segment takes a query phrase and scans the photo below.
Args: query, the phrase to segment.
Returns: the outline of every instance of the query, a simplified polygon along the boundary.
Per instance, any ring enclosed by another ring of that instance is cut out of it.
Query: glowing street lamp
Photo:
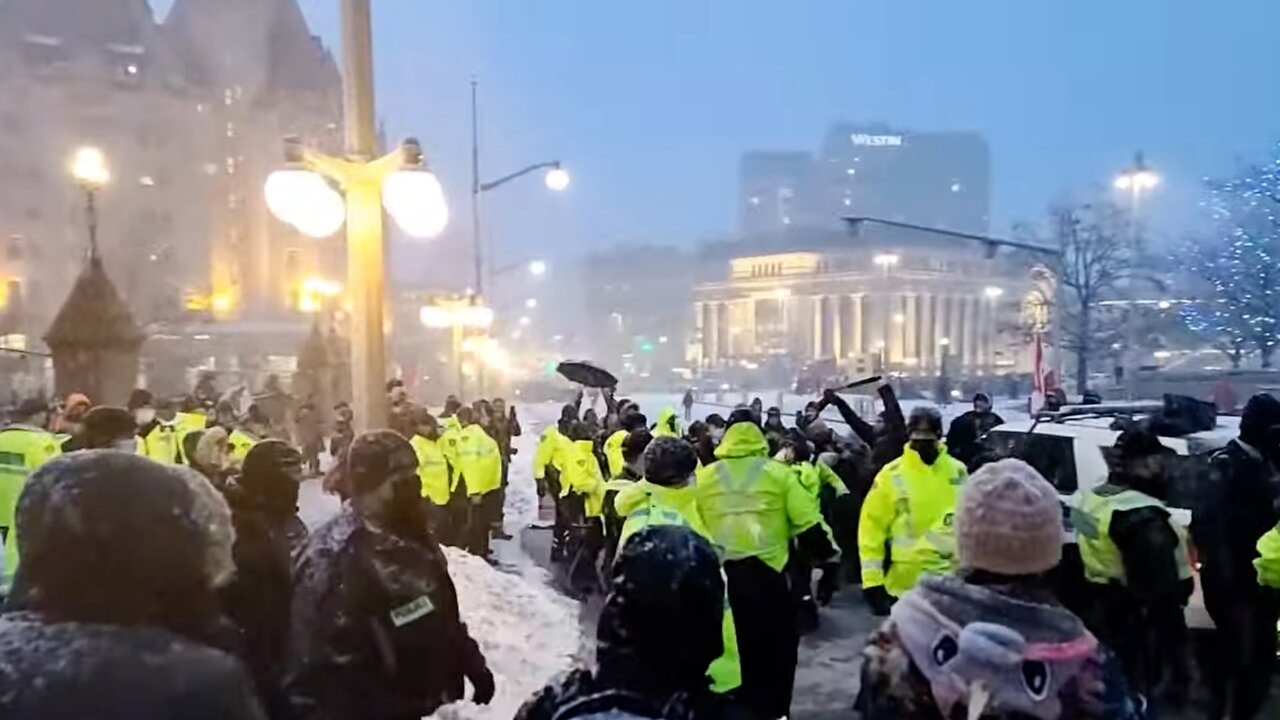
[[[990,300],[997,300],[1004,295],[1004,289],[996,286],[989,286],[984,289],[984,296]]]
[[[535,298],[530,298],[525,301],[525,307],[528,309],[536,309],[538,306],[538,300]]]
[[[885,277],[888,277],[891,269],[899,264],[900,260],[899,255],[891,253],[883,253],[874,255],[873,262],[883,270]]]
[[[548,266],[546,262],[541,260],[534,260],[529,262],[528,269],[531,274],[536,277],[540,277],[546,274],[548,270]]]
[[[97,192],[110,181],[110,174],[104,153],[96,147],[82,147],[76,151],[71,164],[71,173],[76,182],[85,193],[85,209],[89,240],[88,254],[91,260],[97,259],[99,255],[97,238],[98,224],[96,198]]]

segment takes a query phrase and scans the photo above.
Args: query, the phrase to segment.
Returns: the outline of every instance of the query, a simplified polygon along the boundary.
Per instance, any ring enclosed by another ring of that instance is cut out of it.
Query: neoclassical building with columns
[[[832,361],[844,369],[877,368],[908,375],[937,375],[945,357],[949,374],[981,374],[1017,371],[1027,362],[1024,344],[1013,331],[1030,283],[1026,268],[1005,258],[989,259],[974,244],[945,239],[899,236],[846,238],[838,244],[822,243],[809,249],[763,250],[729,259],[724,277],[697,285],[694,294],[695,337],[690,346],[690,363],[707,370],[779,358],[797,367],[815,361]]]

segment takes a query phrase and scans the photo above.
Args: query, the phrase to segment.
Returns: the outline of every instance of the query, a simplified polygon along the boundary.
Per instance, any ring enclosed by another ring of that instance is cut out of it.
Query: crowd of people
[[[826,391],[791,419],[757,401],[697,420],[662,406],[651,421],[638,404],[604,389],[602,413],[574,398],[539,436],[532,463],[536,492],[553,507],[551,556],[570,594],[604,596],[593,663],[554,680],[519,709],[521,720],[586,717],[777,718],[790,716],[800,640],[844,585],[884,620],[849,670],[850,706],[868,720],[950,720],[954,717],[1140,720],[1188,703],[1192,644],[1182,614],[1192,592],[1194,544],[1207,608],[1218,626],[1202,647],[1209,718],[1256,718],[1268,696],[1280,608],[1279,401],[1262,394],[1247,403],[1238,439],[1208,459],[1189,533],[1166,504],[1173,472],[1165,444],[1141,422],[1125,427],[1111,453],[1108,481],[1066,499],[1028,463],[984,452],[980,436],[999,423],[985,395],[949,429],[934,408],[918,407],[905,416],[888,383],[879,382],[880,417],[862,419],[837,392]],[[300,422],[296,442],[272,436],[270,418],[217,404],[165,403],[138,389],[125,407],[96,406],[80,394],[59,403],[24,402],[0,433],[0,532],[5,540],[4,611],[0,618],[0,718],[171,717],[398,720],[422,717],[465,697],[483,705],[495,696],[495,678],[463,619],[442,545],[490,558],[492,538],[505,538],[502,513],[520,422],[503,400],[447,401],[438,416],[411,401],[402,383],[389,382],[386,428],[355,435],[349,410],[341,406],[328,444]],[[321,453],[335,457],[323,485],[345,501],[337,515],[310,532],[298,517],[299,487]],[[848,431],[823,418],[833,407]]]

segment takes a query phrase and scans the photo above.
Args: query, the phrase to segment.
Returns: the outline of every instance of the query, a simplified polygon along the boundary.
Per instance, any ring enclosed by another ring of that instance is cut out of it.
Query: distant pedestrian
[[[694,403],[694,398],[693,389],[689,388],[685,392],[681,402],[684,412],[684,419],[687,424],[692,421],[692,410]]]

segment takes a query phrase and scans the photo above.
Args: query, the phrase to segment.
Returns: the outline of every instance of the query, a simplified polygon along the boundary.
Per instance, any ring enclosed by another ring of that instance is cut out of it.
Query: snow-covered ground
[[[558,418],[558,406],[550,404],[520,407],[525,434],[514,442],[519,453],[513,458],[506,504],[506,527],[514,540],[493,543],[502,571],[464,552],[446,548],[451,576],[457,589],[462,617],[484,653],[496,680],[496,696],[487,707],[461,702],[442,708],[433,717],[455,720],[509,720],[522,703],[554,677],[572,667],[584,643],[579,621],[580,605],[550,588],[548,574],[520,551],[520,534],[537,516],[537,498],[532,475],[532,459],[542,427]],[[300,497],[300,514],[309,527],[315,527],[334,515],[341,506],[336,498],[324,494],[317,479],[305,482]]]

